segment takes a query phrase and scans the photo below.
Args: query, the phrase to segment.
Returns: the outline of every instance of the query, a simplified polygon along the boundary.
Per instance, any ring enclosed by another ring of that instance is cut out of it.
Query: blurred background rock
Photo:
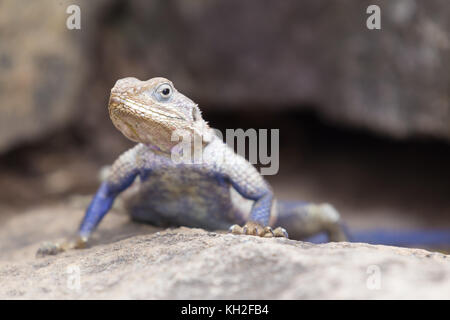
[[[450,225],[450,104],[450,19],[450,3],[446,0],[387,0],[383,1],[335,0],[281,1],[239,0],[91,1],[7,1],[0,1],[0,155],[0,204],[6,213],[17,207],[38,205],[78,193],[91,194],[97,186],[97,172],[101,165],[109,163],[132,144],[114,129],[107,114],[109,91],[117,79],[128,76],[146,79],[159,75],[171,79],[179,90],[198,103],[214,128],[280,128],[280,174],[268,177],[279,197],[334,203],[351,225],[367,227],[375,225],[420,226]],[[66,9],[72,3],[81,7],[81,30],[68,30]],[[366,9],[372,3],[381,7],[381,30],[368,30]]]

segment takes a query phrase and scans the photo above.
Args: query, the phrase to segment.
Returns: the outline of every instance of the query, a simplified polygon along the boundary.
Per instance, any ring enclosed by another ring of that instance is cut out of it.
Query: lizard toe
[[[279,227],[274,230],[273,231],[274,237],[282,237],[289,238],[287,231],[283,228],[281,227]]]
[[[234,225],[233,225],[229,228],[228,232],[234,234],[239,234],[237,235],[243,234],[243,228],[236,224]]]
[[[269,226],[265,226],[265,227],[258,223],[251,221],[249,221],[242,227],[236,224],[231,226],[229,229],[230,233],[238,235],[249,235],[263,237],[267,238],[278,237],[284,237],[288,238],[288,234],[284,228],[279,227],[274,230]]]
[[[64,251],[58,243],[48,242],[46,242],[42,244],[37,251],[36,254],[37,257],[41,257],[51,255],[55,255],[63,251]]]
[[[51,242],[46,242],[41,245],[37,251],[36,254],[37,257],[41,257],[51,255],[56,255],[62,252],[72,249],[82,249],[87,247],[87,238],[83,237],[77,237],[77,239],[73,241],[65,241],[61,243]]]

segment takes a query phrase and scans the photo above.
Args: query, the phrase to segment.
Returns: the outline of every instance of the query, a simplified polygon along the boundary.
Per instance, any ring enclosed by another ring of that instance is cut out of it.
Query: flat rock
[[[69,235],[75,230],[83,214],[82,206],[66,203],[54,206],[45,206],[12,216],[0,225],[0,299],[317,299],[373,298],[377,299],[408,298],[450,298],[450,256],[419,249],[410,249],[354,243],[331,243],[319,245],[285,239],[266,239],[249,236],[239,236],[182,227],[177,229],[159,230],[150,226],[130,222],[127,216],[113,212],[105,218],[88,249],[65,252],[59,255],[36,258],[34,254],[42,241],[53,240]]]

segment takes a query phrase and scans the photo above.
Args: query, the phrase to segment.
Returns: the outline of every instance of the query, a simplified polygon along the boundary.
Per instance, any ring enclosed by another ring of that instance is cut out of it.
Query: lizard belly
[[[247,202],[250,200],[243,199],[231,188],[230,184],[215,176],[207,173],[200,169],[194,171],[192,167],[177,167],[167,168],[160,170],[154,170],[147,178],[136,181],[126,202],[126,206],[132,217],[136,220],[150,223],[159,226],[180,226],[199,227],[212,230],[219,229],[226,229],[231,225],[237,223],[241,224],[245,221],[251,206]]]

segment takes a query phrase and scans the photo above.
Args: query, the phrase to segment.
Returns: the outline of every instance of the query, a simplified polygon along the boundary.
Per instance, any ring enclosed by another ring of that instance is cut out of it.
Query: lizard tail
[[[450,251],[450,230],[442,229],[415,229],[409,230],[380,228],[374,229],[350,229],[347,227],[341,225],[346,235],[349,242],[367,243],[377,245],[384,245],[404,247],[417,247],[422,248],[443,250]],[[309,238],[305,240],[313,243],[325,243],[330,241],[329,236],[325,233],[320,233]]]
[[[304,240],[315,243],[323,243],[331,241],[342,241],[359,242],[373,244],[410,247],[417,247],[450,250],[450,229],[421,229],[413,230],[391,229],[382,228],[376,229],[349,229],[342,221],[338,212],[331,205],[319,205],[303,202],[294,202],[280,201],[278,207],[278,216],[276,222],[277,225],[285,227],[292,239]]]
[[[384,229],[372,229],[368,230],[357,230],[347,231],[350,242],[363,242],[372,244],[376,244],[400,246],[409,246],[444,247],[450,248],[450,230],[441,230],[439,229],[435,230],[431,229],[429,230],[424,229],[420,230],[406,230]]]

